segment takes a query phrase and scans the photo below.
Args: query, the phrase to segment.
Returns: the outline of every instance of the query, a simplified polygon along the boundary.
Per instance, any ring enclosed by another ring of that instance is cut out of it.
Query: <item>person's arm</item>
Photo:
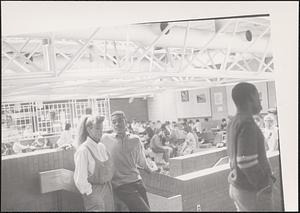
[[[157,148],[162,148],[162,145],[160,143],[160,137],[158,135],[154,135],[151,140],[152,146],[156,147]]]
[[[59,139],[58,139],[57,143],[58,147],[61,147],[65,145],[67,139],[66,138],[66,133],[64,132],[62,132]]]
[[[139,139],[136,140],[139,140],[137,144],[137,164],[142,167],[142,168],[148,172],[152,172],[155,171],[148,162],[145,155],[144,148],[142,144]]]
[[[86,194],[88,195],[92,193],[92,185],[87,181],[88,175],[88,155],[87,150],[79,150],[79,151],[75,153],[74,157],[75,163],[74,180],[75,184],[80,192],[82,194]]]
[[[258,160],[258,148],[260,147],[256,138],[257,133],[253,124],[249,122],[242,124],[237,139],[237,165],[241,171],[245,174],[248,180],[253,186],[257,190],[262,188],[268,185],[268,177],[266,171],[264,171]]]

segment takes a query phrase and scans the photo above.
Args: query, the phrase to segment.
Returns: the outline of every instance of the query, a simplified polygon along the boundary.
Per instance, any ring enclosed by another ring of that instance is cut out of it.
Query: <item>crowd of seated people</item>
[[[57,141],[58,136],[54,136],[51,140],[51,135],[50,137],[44,136],[39,132],[32,132],[29,136],[28,131],[26,131],[26,136],[22,141],[18,138],[14,138],[10,140],[3,143],[2,144],[2,156],[23,153],[32,152],[37,150],[46,149],[52,149],[56,148],[59,150],[63,149],[66,150],[72,147],[73,147],[74,138],[71,129],[71,125],[67,123],[65,126],[65,130],[61,133]],[[25,130],[29,130],[28,126]]]
[[[127,129],[131,133],[139,135],[144,145],[145,150],[145,154],[149,163],[158,169],[162,173],[168,174],[169,159],[175,157],[182,156],[198,152],[208,147],[216,148],[221,146],[217,146],[211,141],[207,140],[206,135],[210,134],[214,136],[215,134],[211,129],[209,123],[210,122],[207,118],[202,124],[198,118],[196,121],[184,119],[180,122],[170,121],[163,122],[159,121],[138,121],[135,119],[128,123]],[[226,132],[227,119],[223,119],[219,128],[217,128],[219,131]],[[209,144],[210,146],[202,146],[202,144]]]
[[[1,148],[2,150],[1,155],[3,156],[15,154],[13,150],[13,142],[8,142],[6,143],[1,143]]]
[[[132,122],[128,122],[127,127],[129,132],[139,135],[146,151],[146,156],[151,163],[157,163],[167,167],[170,158],[180,156],[182,156],[198,152],[201,148],[214,147],[223,147],[227,144],[225,138],[227,124],[231,117],[227,119],[223,118],[219,122],[216,128],[212,128],[212,122],[206,117],[201,123],[200,119],[192,120],[183,119],[181,122],[170,121],[162,122],[160,120],[154,121],[139,121],[133,118]],[[25,144],[18,140],[8,143],[2,143],[2,156],[33,151],[41,149],[51,148],[66,149],[71,148],[74,141],[74,136],[71,130],[71,124],[66,124],[64,129],[59,138],[55,143],[51,142],[48,138],[44,138],[39,134],[34,134],[34,140],[30,143]],[[254,119],[263,132],[265,137],[265,144],[266,150],[274,151],[278,149],[278,132],[276,112],[270,111],[266,116],[258,115],[254,117]],[[214,139],[218,137],[217,133],[223,135],[221,141],[219,139],[216,143]],[[160,158],[156,156],[161,156]]]

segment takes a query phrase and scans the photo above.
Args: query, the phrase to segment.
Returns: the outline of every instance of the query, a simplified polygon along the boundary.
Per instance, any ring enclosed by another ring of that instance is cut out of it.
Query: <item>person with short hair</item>
[[[196,139],[194,135],[190,126],[186,126],[184,130],[187,134],[184,142],[180,150],[180,155],[185,156],[183,155],[191,154],[195,152],[196,152],[196,150],[197,144]]]
[[[170,158],[173,152],[173,150],[170,146],[166,146],[165,142],[169,140],[170,134],[164,123],[159,130],[155,133],[150,142],[150,146],[153,152],[156,153],[163,153],[163,158],[167,164],[169,162],[169,158]]]
[[[77,149],[74,156],[75,165],[74,180],[76,186],[82,195],[84,206],[86,211],[114,211],[114,201],[111,181],[114,171],[113,163],[109,153],[106,148],[102,143],[99,143],[102,135],[104,117],[88,115],[81,119],[78,131],[78,138],[76,147]]]
[[[157,120],[155,125],[154,128],[154,133],[155,133],[160,130],[160,129],[162,125],[161,121],[159,120]]]
[[[149,201],[146,193],[146,189],[143,182],[139,171],[138,166],[148,172],[155,171],[148,163],[144,151],[144,149],[139,137],[137,135],[131,134],[126,131],[126,125],[127,121],[124,112],[120,111],[116,111],[112,113],[111,117],[114,133],[110,134],[104,134],[101,141],[104,144],[111,155],[115,166],[115,172],[112,181],[113,186],[116,199],[121,200],[127,206],[130,211],[150,211]]]
[[[227,126],[227,122],[225,118],[224,117],[221,121],[221,124],[220,129],[222,130],[226,130]]]
[[[237,108],[237,112],[228,125],[227,132],[227,149],[230,160],[230,172],[228,177],[229,185],[229,195],[233,200],[238,211],[272,211],[273,207],[272,192],[273,184],[276,180],[272,174],[272,171],[266,155],[266,151],[264,145],[264,137],[262,132],[253,119],[253,115],[257,115],[262,109],[257,89],[253,84],[242,82],[235,85],[232,91],[232,98]]]
[[[206,118],[204,118],[204,122],[202,124],[202,132],[206,132],[210,131],[210,127],[209,120],[206,116]]]
[[[63,132],[62,132],[60,137],[56,143],[57,143],[59,149],[62,148],[64,149],[68,149],[72,147],[72,145],[74,142],[71,129],[71,125],[70,123],[66,123],[65,126],[65,128]]]
[[[148,123],[145,129],[144,134],[146,134],[147,137],[146,142],[147,140],[147,144],[150,143],[151,139],[154,135],[154,126],[153,122],[148,122]]]
[[[200,134],[202,132],[201,123],[199,119],[196,119],[196,122],[193,128],[194,128],[197,134]]]

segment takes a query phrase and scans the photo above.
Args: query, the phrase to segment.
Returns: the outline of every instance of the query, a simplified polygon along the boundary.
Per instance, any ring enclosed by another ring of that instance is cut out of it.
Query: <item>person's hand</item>
[[[66,150],[70,149],[71,147],[72,149],[72,145],[71,144],[67,144],[64,148]]]
[[[256,195],[259,196],[265,193],[267,193],[267,194],[272,192],[272,186],[270,185],[267,186],[258,191]]]

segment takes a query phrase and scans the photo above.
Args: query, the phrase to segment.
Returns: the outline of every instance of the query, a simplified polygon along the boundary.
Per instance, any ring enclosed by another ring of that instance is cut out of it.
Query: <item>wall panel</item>
[[[129,103],[129,99],[127,98],[123,98],[125,99],[110,99],[110,107],[111,113],[118,110],[124,111],[125,114],[128,120],[130,121],[135,118],[136,119],[139,121],[147,121],[148,119],[148,113],[147,100],[146,100],[142,98],[135,98],[132,103]]]
[[[179,118],[183,118],[204,117],[211,117],[211,116],[210,95],[209,89],[201,89],[197,90],[190,90],[189,93],[189,101],[186,102],[182,102],[181,93],[182,92],[176,92],[176,97],[177,117]],[[196,99],[198,95],[200,98]]]
[[[228,108],[227,101],[226,88],[224,87],[214,87],[210,88],[211,107],[212,115],[212,119],[216,120],[220,120],[223,118],[227,118],[228,114]]]

